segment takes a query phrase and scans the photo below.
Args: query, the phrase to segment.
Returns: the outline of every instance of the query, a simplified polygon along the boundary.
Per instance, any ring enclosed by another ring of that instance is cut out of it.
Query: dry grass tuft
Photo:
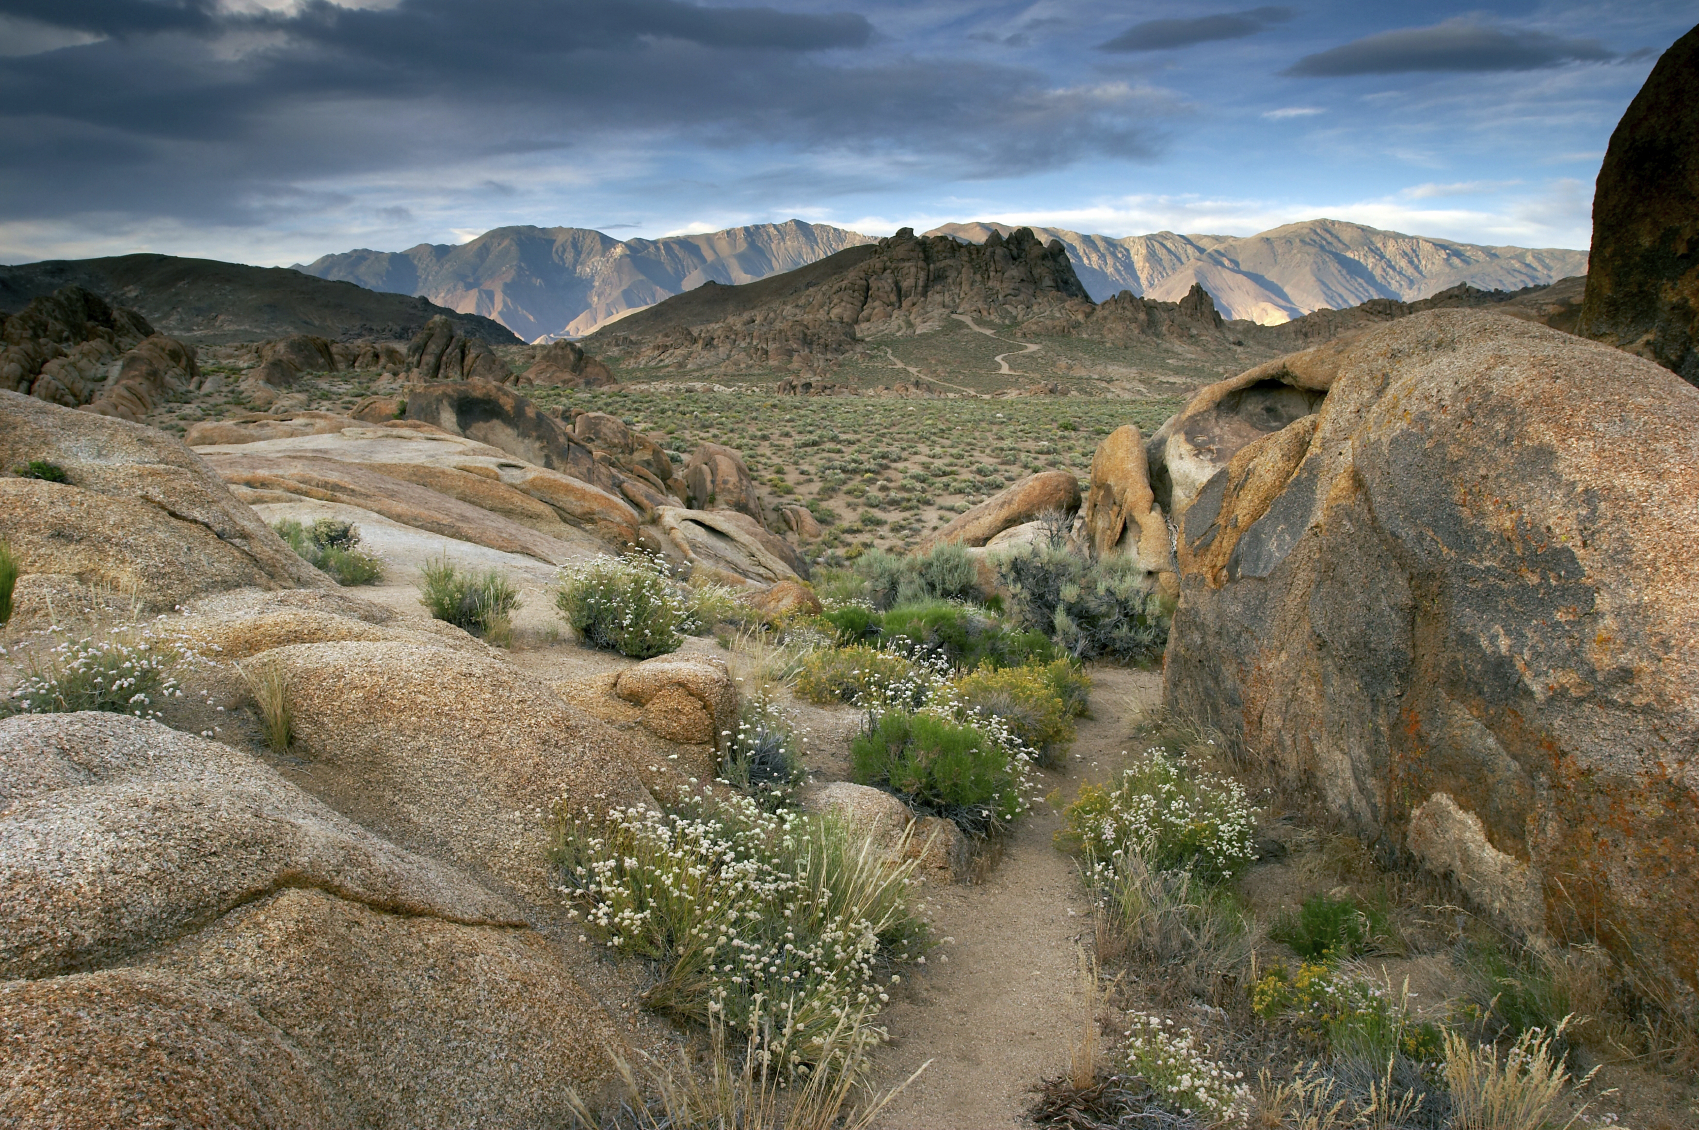
[[[270,749],[276,753],[286,752],[292,740],[292,713],[289,701],[287,675],[280,663],[270,662],[257,664],[237,665],[255,700],[263,734]]]
[[[1452,1031],[1444,1031],[1444,1074],[1452,1105],[1451,1130],[1548,1130],[1559,1101],[1588,1082],[1591,1077],[1573,1083],[1553,1049],[1554,1041],[1562,1038],[1568,1020],[1549,1032],[1533,1028],[1521,1034],[1501,1061],[1496,1045],[1476,1045]],[[1580,1111],[1562,1124],[1562,1130],[1578,1121]]]

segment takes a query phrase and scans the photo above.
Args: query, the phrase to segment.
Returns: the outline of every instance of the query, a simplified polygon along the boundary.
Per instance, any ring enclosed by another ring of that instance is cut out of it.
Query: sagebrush
[[[429,561],[421,568],[420,601],[433,616],[481,637],[489,635],[493,629],[502,629],[521,605],[517,587],[493,567],[480,574],[469,570],[462,571],[446,557]]]
[[[558,612],[583,641],[597,648],[613,650],[633,659],[646,659],[677,650],[685,634],[696,629],[697,621],[664,559],[636,550],[621,557],[603,557],[561,569],[555,601]]]

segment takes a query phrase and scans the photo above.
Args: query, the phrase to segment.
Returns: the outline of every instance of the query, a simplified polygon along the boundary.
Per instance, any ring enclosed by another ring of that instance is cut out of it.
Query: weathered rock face
[[[1201,491],[1185,517],[1180,556],[1183,590],[1166,657],[1167,705],[1213,723],[1296,781],[1310,781],[1328,805],[1364,834],[1453,871],[1478,899],[1526,926],[1635,946],[1693,985],[1699,950],[1699,706],[1699,588],[1689,582],[1699,551],[1699,392],[1657,366],[1617,350],[1493,314],[1436,311],[1408,318],[1306,362],[1313,384],[1331,387],[1320,410],[1245,446]]]
[[[410,379],[426,383],[441,381],[480,380],[504,382],[513,376],[507,366],[482,339],[463,335],[452,321],[443,315],[436,315],[408,345],[406,356]]]
[[[13,390],[70,408],[87,405],[100,414],[138,420],[156,407],[167,391],[188,388],[199,376],[194,348],[155,332],[135,311],[112,307],[94,293],[72,285],[32,301],[24,311],[0,322],[0,390]]]
[[[646,729],[670,741],[691,744],[704,744],[718,749],[724,745],[724,735],[735,727],[740,702],[736,687],[724,662],[704,657],[667,655],[649,659],[617,674],[613,690],[623,700],[642,708],[641,723]]]
[[[1276,360],[1200,390],[1179,413],[1164,423],[1146,443],[1148,477],[1155,501],[1179,521],[1199,491],[1244,446],[1318,409],[1333,378],[1339,345],[1332,343]]]
[[[1699,155],[1699,107],[1692,94],[1699,85],[1699,28],[1693,29],[1665,51],[1613,132],[1597,181],[1590,265],[1578,332],[1645,356],[1699,386]]]
[[[1082,514],[1086,535],[1093,553],[1099,557],[1122,555],[1133,557],[1148,573],[1166,575],[1170,586],[1177,584],[1168,528],[1161,507],[1156,504],[1148,479],[1146,452],[1137,426],[1125,425],[1112,432],[1098,447],[1091,467],[1089,487]]]
[[[151,335],[120,358],[115,372],[104,387],[87,406],[88,411],[140,422],[162,402],[168,391],[186,389],[201,376],[194,349],[177,340],[160,335]]]
[[[687,489],[690,506],[699,510],[731,510],[743,513],[766,526],[764,510],[753,480],[739,452],[719,444],[705,442],[695,450],[684,465],[682,477]]]
[[[68,483],[0,476],[0,535],[19,559],[18,615],[46,615],[45,599],[79,586],[104,586],[131,593],[150,609],[167,610],[197,595],[235,588],[326,588],[332,583],[291,551],[248,506],[237,500],[207,465],[174,438],[131,423],[59,407],[14,393],[0,391],[0,467],[7,468],[41,458],[63,467]]]
[[[957,543],[970,547],[982,547],[1003,530],[1035,520],[1047,510],[1070,514],[1080,509],[1081,495],[1078,482],[1071,473],[1063,471],[1047,471],[1030,475],[1014,483],[920,541],[917,551],[924,552],[939,545]]]
[[[787,580],[778,582],[766,590],[743,598],[751,609],[767,623],[775,623],[790,617],[801,615],[819,615],[823,610],[823,606],[811,587],[800,582]]]
[[[667,552],[682,561],[762,585],[808,577],[807,564],[789,544],[746,515],[733,511],[706,511],[664,506],[657,512],[656,525],[666,540]]]
[[[574,342],[559,340],[548,345],[532,364],[515,379],[514,383],[521,385],[541,385],[590,388],[608,386],[616,383],[614,376],[603,362],[586,354],[583,349]]]
[[[568,1122],[567,1088],[592,1086],[609,1071],[602,1049],[620,1038],[609,1016],[580,989],[554,945],[526,927],[520,909],[457,870],[399,848],[337,813],[243,752],[131,717],[84,712],[0,720],[0,899],[9,914],[0,947],[0,1121],[19,1126],[169,1125],[191,1127],[457,1127],[488,1119],[508,1126]]]

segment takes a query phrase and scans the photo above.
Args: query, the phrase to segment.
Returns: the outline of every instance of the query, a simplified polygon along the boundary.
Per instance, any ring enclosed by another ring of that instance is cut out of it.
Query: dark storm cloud
[[[1206,42],[1243,38],[1264,30],[1269,24],[1288,21],[1295,15],[1293,9],[1284,7],[1260,7],[1255,9],[1195,18],[1151,20],[1135,25],[1122,34],[1100,45],[1099,50],[1111,52],[1143,52],[1175,49]]]
[[[1288,75],[1326,77],[1417,72],[1493,72],[1534,70],[1575,62],[1606,62],[1619,57],[1595,39],[1564,39],[1540,31],[1492,25],[1459,18],[1426,28],[1403,29],[1372,35],[1326,51],[1306,56],[1284,72]]]
[[[769,8],[712,8],[671,0],[405,0],[389,9],[349,9],[314,0],[294,12],[221,13],[209,0],[181,3],[0,0],[0,11],[108,38],[97,43],[0,61],[0,198],[10,218],[107,210],[234,222],[297,197],[288,185],[326,176],[406,173],[455,165],[479,154],[587,152],[649,136],[720,148],[754,145],[843,152],[927,168],[936,176],[997,177],[1094,156],[1149,156],[1155,135],[1149,103],[1120,86],[1058,90],[1037,71],[973,61],[916,58],[857,61],[874,30],[860,14],[789,14]]]

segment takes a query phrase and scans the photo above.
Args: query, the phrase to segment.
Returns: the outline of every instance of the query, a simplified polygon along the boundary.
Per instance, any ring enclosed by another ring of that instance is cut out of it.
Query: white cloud
[[[1432,182],[1405,188],[1398,194],[1405,199],[1431,199],[1455,196],[1488,194],[1522,184],[1522,180],[1510,180],[1496,181],[1479,180],[1444,184]]]
[[[1263,112],[1260,116],[1265,119],[1276,121],[1314,116],[1325,113],[1324,109],[1317,107],[1299,107],[1284,107]]]
[[[0,14],[0,57],[23,57],[69,47],[85,45],[101,41],[103,36],[51,25],[20,16]]]

